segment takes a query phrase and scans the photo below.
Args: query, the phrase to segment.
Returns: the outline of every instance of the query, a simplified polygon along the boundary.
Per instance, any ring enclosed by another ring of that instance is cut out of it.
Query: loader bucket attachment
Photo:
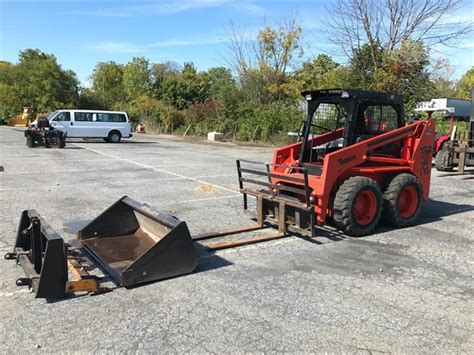
[[[173,216],[153,211],[147,206],[124,196],[105,211],[79,232],[79,240],[86,249],[94,258],[112,277],[121,286],[130,287],[147,282],[165,279],[190,273],[194,270],[198,263],[198,255],[186,223]]]
[[[17,279],[16,284],[19,286],[28,286],[34,290],[37,298],[63,298],[66,294],[66,284],[68,280],[67,253],[64,241],[42,218],[35,210],[26,210],[22,212],[18,229],[15,246],[12,252],[5,255],[5,259],[15,259],[25,272],[26,278]]]

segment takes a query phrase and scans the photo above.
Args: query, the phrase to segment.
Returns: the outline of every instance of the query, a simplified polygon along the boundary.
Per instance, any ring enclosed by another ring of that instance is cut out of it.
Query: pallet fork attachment
[[[257,223],[252,225],[234,229],[230,229],[193,236],[194,241],[208,240],[226,236],[255,231],[270,227],[278,227],[278,233],[268,233],[253,237],[221,242],[217,242],[206,245],[209,250],[216,250],[235,247],[263,242],[286,237],[289,231],[311,237],[315,237],[315,215],[314,210],[310,203],[310,193],[308,185],[308,173],[306,167],[287,166],[288,169],[297,169],[302,174],[303,178],[290,177],[294,182],[300,184],[301,188],[284,185],[277,185],[272,183],[272,179],[281,175],[270,172],[273,166],[283,167],[283,165],[273,164],[266,164],[245,160],[236,160],[239,183],[239,189],[243,196],[244,211],[248,212],[248,195],[256,198],[256,216]],[[289,192],[298,195],[305,196],[305,202],[280,195],[280,192]],[[244,183],[253,185],[258,187],[253,189],[245,187]]]

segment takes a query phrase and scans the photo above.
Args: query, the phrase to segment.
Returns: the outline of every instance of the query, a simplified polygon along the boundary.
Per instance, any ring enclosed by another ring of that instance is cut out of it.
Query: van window
[[[75,120],[79,122],[89,121],[98,122],[126,122],[126,118],[125,114],[113,113],[102,113],[82,112],[75,112]]]
[[[70,113],[71,112],[61,112],[52,120],[55,121],[69,121],[71,120]]]
[[[97,116],[98,116],[97,121],[104,122],[126,122],[126,117],[124,114],[108,113],[98,113]]]
[[[80,122],[84,122],[93,121],[93,113],[85,112],[75,112],[74,115],[75,121]]]

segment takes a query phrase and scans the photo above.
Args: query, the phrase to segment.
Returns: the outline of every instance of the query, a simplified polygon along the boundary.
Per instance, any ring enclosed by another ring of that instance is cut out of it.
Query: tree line
[[[446,60],[434,60],[430,55],[429,46],[434,43],[446,43],[470,31],[469,24],[455,23],[450,26],[444,21],[440,27],[433,18],[455,10],[460,2],[453,0],[350,0],[331,3],[333,16],[327,35],[347,58],[344,64],[336,62],[329,54],[307,55],[303,46],[302,29],[297,16],[292,16],[275,25],[264,24],[256,37],[232,28],[229,38],[229,48],[226,67],[215,67],[201,72],[191,63],[180,64],[173,62],[152,63],[144,57],[134,57],[127,65],[111,61],[97,63],[90,78],[91,86],[82,88],[74,71],[63,69],[54,56],[35,49],[20,51],[17,64],[0,60],[0,108],[5,118],[14,117],[25,106],[44,112],[60,108],[78,108],[120,110],[127,111],[134,122],[145,122],[148,131],[202,135],[215,129],[240,140],[259,139],[269,141],[284,139],[287,132],[297,129],[302,119],[300,92],[304,89],[339,88],[354,88],[382,91],[396,91],[404,95],[406,113],[412,110],[416,102],[437,97],[470,98],[470,89],[474,84],[474,68],[469,69],[457,82],[450,79],[451,68]],[[404,7],[411,5],[411,11],[404,12]],[[417,20],[409,26],[404,24]]]

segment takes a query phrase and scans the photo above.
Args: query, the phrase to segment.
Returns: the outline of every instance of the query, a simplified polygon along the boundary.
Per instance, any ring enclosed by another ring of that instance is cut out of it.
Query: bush
[[[186,109],[185,114],[185,120],[186,126],[191,125],[193,134],[198,135],[206,135],[210,131],[217,130],[221,130],[222,123],[219,119],[219,115],[218,111],[219,107],[219,103],[216,101],[207,101],[200,103],[195,103],[191,105]]]
[[[277,142],[286,141],[287,132],[298,130],[303,118],[302,114],[295,105],[287,104],[268,104],[264,105],[257,103],[241,103],[236,111],[237,118],[234,123],[237,124],[237,139],[242,140],[252,140],[256,129],[255,139],[264,141]]]

